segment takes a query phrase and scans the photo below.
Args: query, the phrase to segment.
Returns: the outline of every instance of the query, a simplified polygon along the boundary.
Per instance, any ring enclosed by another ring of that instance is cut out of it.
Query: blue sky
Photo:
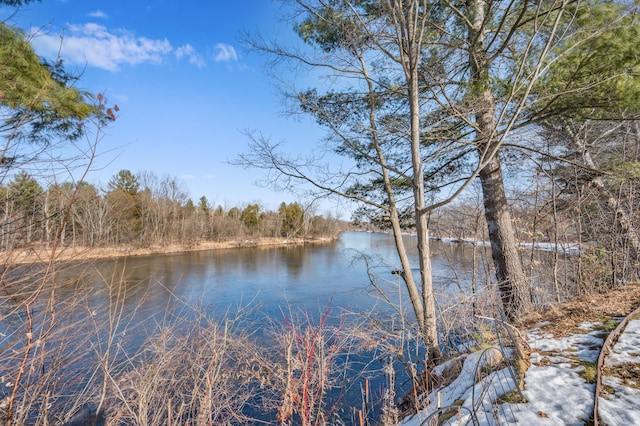
[[[310,122],[286,117],[273,80],[265,74],[264,57],[247,51],[240,41],[244,33],[260,33],[266,38],[294,43],[295,37],[289,25],[281,20],[282,12],[280,3],[272,0],[188,1],[171,0],[133,1],[44,0],[26,5],[11,19],[12,23],[36,35],[32,42],[41,56],[55,59],[62,39],[61,54],[68,70],[84,73],[77,87],[96,93],[103,93],[111,104],[118,104],[120,111],[117,121],[110,127],[101,143],[97,166],[87,179],[91,182],[104,184],[122,168],[136,172],[147,170],[161,176],[169,174],[183,181],[194,201],[205,195],[212,202],[229,207],[257,201],[271,210],[282,201],[290,202],[298,199],[288,194],[274,192],[254,185],[261,176],[261,172],[241,169],[226,163],[238,154],[246,151],[248,142],[243,130],[257,130],[277,141],[281,140],[301,151],[311,147],[323,134]]]

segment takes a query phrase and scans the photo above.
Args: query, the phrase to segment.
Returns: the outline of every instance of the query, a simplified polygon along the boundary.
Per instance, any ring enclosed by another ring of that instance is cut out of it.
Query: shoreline
[[[265,248],[295,246],[314,244],[326,244],[338,240],[339,234],[334,237],[308,238],[286,238],[266,237],[228,240],[221,242],[207,241],[196,244],[187,245],[181,244],[171,244],[164,246],[157,245],[141,248],[136,248],[128,246],[106,247],[65,247],[57,249],[54,254],[50,248],[42,247],[23,249],[18,249],[8,252],[0,252],[0,264],[9,265],[21,265],[68,261],[87,261],[92,260],[115,259],[126,257],[136,257],[175,254],[203,251],[245,248]]]

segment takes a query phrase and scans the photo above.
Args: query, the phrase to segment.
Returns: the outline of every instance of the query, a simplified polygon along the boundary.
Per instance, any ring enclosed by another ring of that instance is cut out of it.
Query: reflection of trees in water
[[[352,235],[344,236],[342,241],[333,244],[195,252],[176,255],[139,257],[74,265],[56,278],[62,284],[57,291],[57,317],[64,329],[73,331],[74,337],[63,333],[49,336],[50,342],[63,342],[72,350],[85,350],[69,372],[78,377],[84,377],[84,370],[95,364],[93,348],[103,347],[111,337],[122,357],[138,353],[150,339],[157,337],[166,321],[182,321],[186,318],[195,318],[202,313],[215,317],[219,316],[244,293],[246,303],[252,294],[259,293],[258,301],[264,304],[262,313],[279,317],[277,305],[292,301],[291,307],[305,309],[312,315],[320,312],[318,303],[333,303],[335,309],[353,305],[357,310],[368,303],[362,289],[367,283],[366,271],[361,265],[352,263],[348,250],[353,242],[365,249],[367,240],[385,257],[389,236]],[[449,258],[462,260],[470,252],[467,247],[446,247]],[[37,310],[46,314],[47,301],[43,300]],[[116,328],[108,333],[99,327],[108,328],[113,321]],[[0,356],[11,349],[0,345]],[[8,322],[3,321],[1,327],[7,327]],[[272,304],[277,308],[268,313]],[[16,328],[21,323],[17,317]],[[113,362],[120,360],[114,355]]]
[[[441,256],[452,266],[457,268],[472,269],[474,261],[490,259],[490,250],[486,247],[476,245],[469,243],[449,243],[434,241],[432,244],[434,256]]]
[[[305,247],[297,246],[292,247],[287,247],[283,252],[283,261],[286,266],[288,274],[292,277],[297,278],[301,276],[305,268],[305,262],[308,261],[310,253]]]
[[[308,268],[311,258],[315,263],[327,253],[335,253],[338,244],[333,242],[320,245],[294,245],[278,247],[269,247],[247,248],[224,250],[218,250],[207,252],[195,252],[190,255],[189,263],[194,256],[202,258],[205,263],[199,262],[193,262],[196,274],[200,268],[202,273],[213,273],[212,268],[218,276],[230,273],[245,275],[257,274],[269,276],[282,276],[282,268],[286,268],[287,278],[300,278]],[[191,267],[189,273],[195,272]]]

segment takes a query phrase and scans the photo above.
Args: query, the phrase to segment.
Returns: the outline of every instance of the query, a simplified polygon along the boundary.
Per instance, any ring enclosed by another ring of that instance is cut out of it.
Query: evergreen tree
[[[243,223],[250,231],[254,232],[258,226],[260,219],[260,208],[258,204],[248,204],[242,212],[240,218]]]
[[[20,171],[8,185],[9,191],[9,197],[16,207],[26,213],[33,215],[43,193],[43,190],[40,184],[31,176],[26,172]]]
[[[17,144],[24,141],[42,144],[50,144],[59,139],[76,139],[84,133],[83,119],[101,115],[101,111],[93,105],[89,95],[73,88],[75,78],[66,73],[61,62],[51,64],[45,62],[38,57],[31,46],[25,39],[24,34],[4,23],[0,23],[0,103],[5,107],[0,114],[0,134],[10,142],[0,156],[1,162],[5,164],[16,161],[20,154]]]
[[[136,176],[128,170],[120,170],[109,182],[108,186],[110,190],[107,196],[111,213],[115,220],[115,239],[117,244],[128,243],[132,243],[141,237],[142,215],[142,207],[141,198],[139,192],[140,185]]]
[[[282,230],[281,231],[282,236],[287,237],[294,237],[299,235],[303,232],[304,216],[304,212],[298,203],[292,203],[288,205],[283,202],[280,206],[278,212],[280,217]]]
[[[116,175],[112,177],[108,184],[110,191],[119,190],[126,194],[134,196],[137,195],[140,188],[140,184],[138,180],[137,176],[128,170],[120,170]]]

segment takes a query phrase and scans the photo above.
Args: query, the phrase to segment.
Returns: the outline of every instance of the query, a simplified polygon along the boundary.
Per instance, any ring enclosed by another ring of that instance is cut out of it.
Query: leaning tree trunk
[[[468,33],[469,51],[470,85],[471,94],[475,96],[473,107],[476,125],[476,141],[481,162],[486,163],[479,173],[482,187],[486,220],[491,244],[492,256],[496,277],[504,311],[508,320],[514,321],[522,305],[523,299],[520,294],[524,291],[526,282],[523,267],[517,250],[514,232],[505,192],[499,154],[499,147],[496,134],[495,100],[492,93],[489,75],[490,62],[484,45],[485,21],[485,12],[488,5],[484,0],[467,0],[467,8],[470,19],[470,24]]]
[[[431,329],[427,328],[424,301],[413,275],[409,258],[403,238],[395,195],[385,156],[379,140],[376,119],[376,103],[372,101],[369,105],[369,121],[372,131],[372,140],[381,168],[381,173],[388,204],[388,212],[396,249],[401,265],[402,270],[401,277],[404,281],[418,326],[427,348],[439,348],[436,324],[429,324]],[[375,93],[373,83],[370,78],[363,58],[359,57],[361,62],[364,76],[367,83],[369,92],[372,97]],[[431,283],[431,280],[427,281],[423,278],[421,283]],[[423,271],[423,262],[421,261],[419,270]],[[433,307],[435,313],[435,303]],[[427,305],[427,309],[432,307]]]
[[[422,2],[415,0],[404,3],[396,0],[387,4],[395,28],[399,53],[399,62],[402,67],[407,87],[407,98],[409,102],[410,130],[409,140],[412,168],[412,183],[417,239],[418,258],[421,280],[421,303],[411,300],[414,305],[422,305],[422,318],[418,318],[423,338],[427,346],[428,358],[434,360],[441,357],[441,353],[438,340],[434,289],[433,284],[429,235],[425,205],[425,195],[424,172],[421,147],[419,67],[422,45],[424,39],[427,22]],[[408,287],[416,284],[407,282]],[[410,272],[405,267],[405,273]]]
[[[424,325],[422,332],[428,345],[429,359],[436,359],[442,356],[438,345],[437,326],[431,259],[429,235],[424,196],[424,176],[420,148],[419,123],[419,109],[417,78],[409,81],[413,88],[409,93],[411,121],[411,134],[413,181],[415,216],[415,222],[417,237],[418,258],[421,278],[422,304],[424,308],[422,321]]]

